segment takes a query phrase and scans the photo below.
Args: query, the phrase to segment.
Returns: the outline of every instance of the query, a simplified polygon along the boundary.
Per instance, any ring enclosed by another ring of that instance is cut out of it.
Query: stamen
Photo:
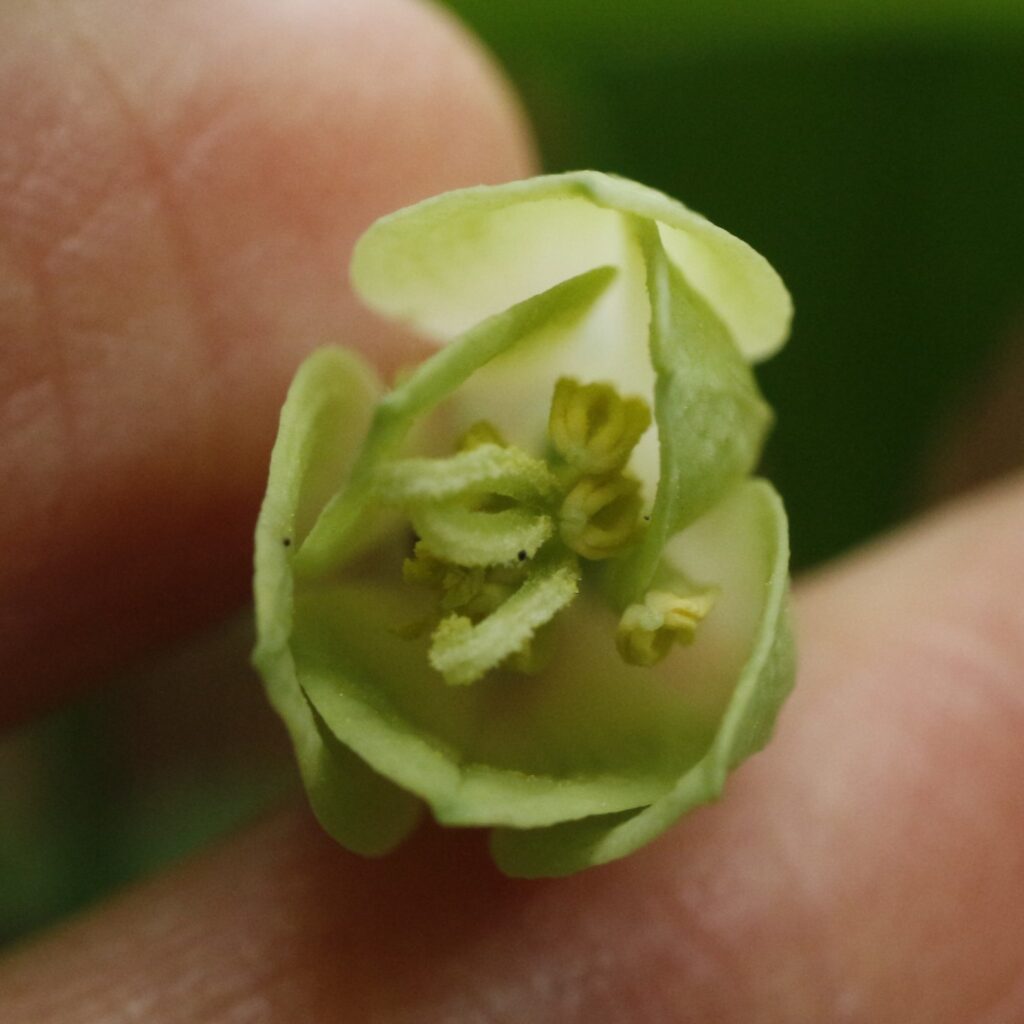
[[[427,544],[432,553],[447,562],[463,566],[491,566],[518,562],[521,550],[530,559],[553,534],[554,524],[550,516],[517,507],[496,511],[467,508],[452,502],[425,502],[412,508],[409,513],[415,531]]]
[[[612,385],[604,383],[581,384],[575,379],[563,377],[556,384],[549,419],[549,433],[552,445],[565,462],[582,474],[600,475],[622,468],[641,437],[651,425],[651,414],[647,403],[639,397],[622,398]]]
[[[559,533],[564,543],[584,558],[595,560],[607,559],[619,554],[639,533],[642,503],[639,491],[639,481],[619,473],[605,477],[586,476],[576,483],[564,500],[559,513]]]
[[[434,633],[429,655],[431,665],[452,685],[468,685],[478,680],[509,657],[525,650],[537,630],[571,602],[577,593],[579,570],[574,560],[558,559],[533,567],[525,582],[494,611],[475,625],[467,615],[450,615],[441,621]]]
[[[432,587],[439,596],[429,655],[431,665],[453,686],[473,683],[501,664],[516,672],[532,673],[546,660],[546,624],[575,597],[580,571],[577,557],[599,561],[617,556],[642,531],[640,482],[622,472],[633,449],[651,423],[650,409],[641,398],[622,398],[611,384],[585,384],[566,376],[556,383],[548,424],[553,462],[534,458],[508,443],[488,420],[474,423],[458,441],[458,453],[446,458],[409,458],[391,461],[374,479],[377,499],[404,510],[419,539],[402,572],[406,582]],[[684,597],[652,590],[643,603],[629,607],[620,620],[617,643],[625,661],[648,666],[662,659],[674,643],[688,643],[711,602],[706,596]]]
[[[694,641],[697,627],[713,606],[716,596],[714,590],[687,596],[682,596],[666,591],[653,590],[646,594],[643,603],[631,604],[622,614],[616,636],[616,645],[621,657],[629,664],[648,667],[657,663],[667,656],[674,644],[687,645]]]
[[[485,443],[447,458],[409,458],[392,461],[382,468],[375,480],[376,497],[384,504],[400,507],[408,507],[418,502],[432,502],[494,494],[526,502],[543,502],[554,497],[558,490],[557,481],[545,463],[514,447],[500,447],[492,443]]]

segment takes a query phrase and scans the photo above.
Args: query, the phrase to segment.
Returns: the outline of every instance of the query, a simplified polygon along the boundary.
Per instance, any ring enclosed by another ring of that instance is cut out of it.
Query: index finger
[[[0,375],[0,541],[0,664],[4,665],[0,723],[22,717],[152,645],[239,603],[248,588],[252,528],[276,414],[293,368],[308,349],[331,340],[360,347],[387,369],[403,348],[357,307],[343,279],[353,241],[375,216],[446,188],[522,175],[528,171],[528,146],[513,101],[480,51],[441,13],[406,0],[364,0],[279,4],[88,0],[84,3],[6,5],[0,13],[0,102],[7,124],[0,168],[0,323],[5,340]]]

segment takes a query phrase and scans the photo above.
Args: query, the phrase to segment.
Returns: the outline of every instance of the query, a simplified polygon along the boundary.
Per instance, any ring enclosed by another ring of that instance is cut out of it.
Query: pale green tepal
[[[771,417],[748,367],[782,345],[792,316],[789,295],[770,265],[747,245],[660,193],[614,176],[582,172],[448,193],[382,218],[358,242],[351,269],[354,288],[370,306],[445,344],[389,391],[360,357],[342,348],[322,348],[300,367],[284,407],[256,540],[257,666],[291,735],[313,809],[326,830],[352,851],[379,855],[403,840],[426,807],[443,825],[491,828],[493,856],[504,872],[524,876],[561,875],[626,855],[659,835],[688,810],[719,796],[729,770],[765,744],[794,675],[788,616],[788,530],[781,502],[768,483],[751,478]]]

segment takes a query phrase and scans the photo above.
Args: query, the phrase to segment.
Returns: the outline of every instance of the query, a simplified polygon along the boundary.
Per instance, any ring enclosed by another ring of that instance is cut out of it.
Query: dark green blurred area
[[[777,267],[794,295],[797,313],[791,345],[759,374],[779,418],[764,467],[786,498],[791,517],[795,565],[804,568],[852,546],[909,513],[927,489],[925,469],[942,432],[998,346],[1008,341],[1024,310],[1024,5],[1017,0],[866,2],[836,6],[821,0],[774,0],[762,3],[565,0],[450,0],[503,62],[534,121],[546,170],[591,167],[621,173],[665,190],[754,245]],[[175,689],[181,674],[165,669],[142,687],[128,683],[0,745],[0,940],[14,938],[232,828],[288,785],[284,758],[261,759],[251,742],[240,756],[228,740],[212,761],[173,752],[189,746],[190,722],[164,727],[169,753],[162,775],[134,777],[131,739],[140,702],[153,704],[152,720],[203,696]],[[248,715],[264,730],[255,682],[242,679],[231,720]],[[246,642],[234,639],[224,647],[237,677]]]

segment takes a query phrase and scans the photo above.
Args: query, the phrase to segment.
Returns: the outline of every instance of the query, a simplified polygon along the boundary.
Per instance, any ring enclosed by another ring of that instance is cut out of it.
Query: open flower
[[[774,352],[789,330],[790,299],[772,268],[747,245],[658,192],[618,178],[584,172],[450,193],[382,218],[365,234],[353,255],[352,282],[368,304],[447,344],[388,392],[360,358],[340,348],[321,349],[300,368],[283,409],[256,549],[257,664],[292,737],[312,806],[326,830],[359,853],[383,853],[407,836],[425,806],[441,824],[491,827],[493,857],[511,875],[559,875],[625,855],[658,835],[686,811],[719,795],[729,770],[765,743],[794,674],[787,614],[787,528],[781,502],[766,482],[750,478],[771,418],[748,365]]]

